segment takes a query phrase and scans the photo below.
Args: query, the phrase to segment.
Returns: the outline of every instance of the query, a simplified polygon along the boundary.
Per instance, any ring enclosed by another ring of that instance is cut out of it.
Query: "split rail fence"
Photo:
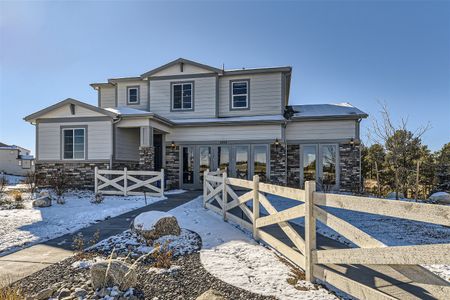
[[[212,172],[204,171],[204,207],[221,214],[224,220],[229,220],[252,232],[254,239],[263,241],[301,268],[305,270],[306,280],[313,282],[317,278],[359,299],[394,299],[388,295],[338,273],[326,267],[337,264],[388,265],[394,268],[400,268],[404,265],[437,264],[450,264],[450,244],[402,246],[389,247],[346,221],[323,209],[329,207],[437,224],[450,226],[450,206],[418,203],[325,193],[316,191],[315,182],[306,182],[304,190],[280,186],[259,182],[259,176],[254,176],[252,181],[227,177],[226,173],[218,171]],[[316,224],[317,220],[339,233],[360,248],[318,250],[316,240]],[[297,201],[299,205],[280,211],[271,204],[267,194],[275,195]],[[294,246],[288,245],[274,236],[266,232],[262,228],[274,224],[278,225]],[[288,221],[305,217],[305,230],[304,239]],[[449,288],[440,286],[436,288],[443,293],[450,292]],[[268,215],[260,215],[260,205],[267,211]],[[230,211],[237,208],[241,210],[241,216]],[[246,204],[251,201],[251,205]]]
[[[142,171],[128,170],[125,168],[122,170],[101,170],[95,167],[95,176],[94,180],[95,192],[110,195],[122,195],[126,196],[131,195],[143,195],[144,193],[150,196],[158,196],[162,198],[164,190],[164,170],[159,171]]]

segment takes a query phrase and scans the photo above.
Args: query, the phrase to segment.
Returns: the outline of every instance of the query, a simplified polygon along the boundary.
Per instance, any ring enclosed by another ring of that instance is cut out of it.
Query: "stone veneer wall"
[[[300,186],[300,148],[298,144],[291,144],[287,145],[287,186],[295,188],[299,188]]]
[[[180,187],[179,177],[180,167],[180,149],[177,145],[174,149],[172,146],[166,146],[166,158],[165,156],[166,162],[165,169],[166,185],[167,189],[176,189]]]
[[[153,171],[154,169],[154,147],[152,146],[143,146],[139,147],[139,158],[140,156],[139,165],[139,169],[142,170],[146,170]]]
[[[71,163],[67,162],[63,163],[46,163],[36,162],[36,166],[35,166],[38,178],[43,181],[42,182],[41,186],[48,186],[51,177],[55,176],[63,170],[71,177],[71,183],[74,188],[90,189],[94,189],[94,170],[96,166],[101,169],[109,169],[109,163],[105,162],[91,163],[92,162],[86,163]]]
[[[129,170],[138,170],[140,169],[140,165],[138,161],[128,161],[117,160],[113,161],[113,169],[116,170],[122,170],[126,167]]]
[[[340,191],[357,193],[361,191],[360,176],[360,145],[356,145],[352,146],[349,144],[340,144],[339,146],[340,166],[339,164],[340,172]]]
[[[270,183],[278,185],[286,185],[286,145],[281,143],[279,145],[271,144],[270,147]]]

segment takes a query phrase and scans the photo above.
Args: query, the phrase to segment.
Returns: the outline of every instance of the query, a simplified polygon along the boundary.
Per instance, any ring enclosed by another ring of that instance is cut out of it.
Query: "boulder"
[[[50,197],[50,195],[48,191],[47,190],[43,190],[39,192],[39,197]]]
[[[127,290],[127,289],[135,286],[137,282],[137,275],[136,270],[132,269],[130,265],[124,262],[117,260],[111,260],[109,261],[104,261],[95,263],[91,268],[91,279],[93,288],[97,289],[105,287],[109,287],[118,286],[122,290]]]
[[[39,292],[35,294],[32,298],[38,300],[45,300],[51,297],[52,297],[53,291],[53,289],[51,288],[46,288],[39,291]]]
[[[134,220],[132,224],[132,229],[140,235],[147,241],[152,241],[166,235],[174,235],[179,236],[181,231],[176,218],[172,215],[165,212],[157,211],[150,211],[139,214]]]
[[[44,196],[36,199],[32,202],[32,206],[35,207],[48,207],[52,205],[52,199],[48,196]]]
[[[391,192],[387,194],[386,197],[388,199],[390,199],[395,200],[396,198],[396,194],[395,192]],[[399,192],[398,195],[398,199],[403,199],[404,197],[403,193]]]
[[[226,299],[222,293],[218,291],[213,289],[209,289],[209,290],[205,292],[195,299],[198,300],[226,300]]]
[[[430,201],[433,202],[443,204],[450,204],[450,194],[445,192],[435,192],[437,193],[433,193],[429,198]]]

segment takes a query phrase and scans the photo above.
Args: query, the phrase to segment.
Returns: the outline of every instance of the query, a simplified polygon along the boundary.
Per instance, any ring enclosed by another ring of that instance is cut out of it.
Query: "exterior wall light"
[[[279,141],[277,137],[274,143],[274,144],[276,147],[280,146],[280,142]]]
[[[176,148],[176,145],[173,140],[171,143],[171,148],[174,149]]]

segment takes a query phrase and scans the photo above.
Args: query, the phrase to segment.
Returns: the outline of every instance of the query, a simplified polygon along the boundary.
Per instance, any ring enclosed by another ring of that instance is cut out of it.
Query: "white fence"
[[[150,196],[157,196],[162,197],[164,190],[164,170],[159,171],[140,171],[128,170],[125,168],[122,170],[99,170],[96,166],[95,171],[95,193],[99,192],[103,194],[112,195],[140,195],[147,194]]]
[[[388,295],[341,274],[332,269],[338,264],[385,265],[408,273],[419,285],[426,281],[426,290],[440,299],[450,295],[450,286],[437,279],[428,276],[429,272],[416,265],[423,264],[450,264],[450,244],[422,245],[389,247],[363,231],[323,209],[325,207],[331,207],[418,221],[450,226],[450,207],[446,206],[362,197],[332,194],[316,192],[315,182],[306,182],[305,190],[261,183],[258,176],[254,176],[253,181],[226,177],[226,173],[205,171],[204,176],[204,206],[222,215],[224,220],[228,219],[253,232],[253,237],[257,240],[262,240],[304,270],[308,281],[314,281],[316,278],[327,282],[359,299],[394,299]],[[316,244],[316,223],[317,219],[351,241],[360,248],[322,250],[318,250]],[[265,194],[271,194],[298,201],[298,205],[279,212],[271,203]],[[277,224],[294,245],[293,248],[261,228]],[[303,239],[288,220],[305,217],[305,238]],[[268,212],[268,216],[260,216],[260,205]],[[229,211],[240,207],[242,217]],[[240,197],[235,191],[236,187],[244,191]],[[252,200],[251,207],[245,204]]]

